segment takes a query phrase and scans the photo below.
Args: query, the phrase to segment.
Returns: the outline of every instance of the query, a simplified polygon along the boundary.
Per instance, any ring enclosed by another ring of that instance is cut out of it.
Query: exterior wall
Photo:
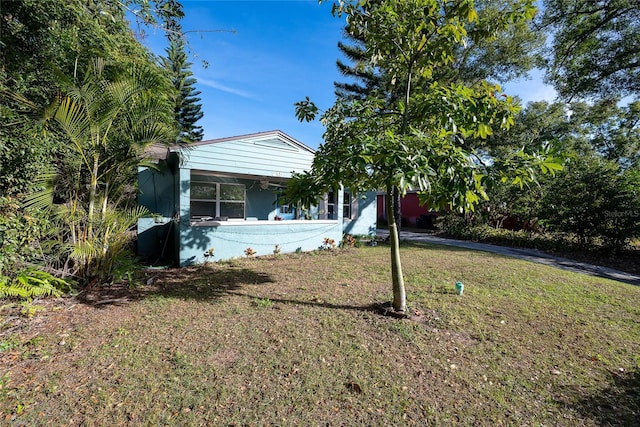
[[[214,248],[214,260],[221,260],[244,256],[244,252],[249,246],[259,255],[272,254],[276,244],[280,246],[281,253],[315,250],[320,247],[325,237],[332,239],[337,242],[341,240],[343,231],[342,222],[342,211],[340,210],[338,220],[327,220],[249,221],[242,220],[190,222],[190,185],[191,169],[180,167],[176,176],[180,193],[178,197],[180,217],[178,243],[178,264],[184,266],[205,262],[204,252]],[[269,220],[275,213],[275,204],[268,202]],[[341,192],[339,192],[339,203],[343,201]],[[275,195],[271,194],[271,200],[275,201]]]
[[[385,200],[386,194],[382,193],[383,194],[377,194],[377,215],[378,223],[383,224],[381,223],[386,222],[387,219],[386,208]]]
[[[190,169],[182,168],[177,169],[176,178],[177,183],[176,187],[178,192],[177,198],[178,202],[179,222],[177,229],[176,244],[176,250],[178,265],[183,266],[183,253],[188,250],[197,243],[197,246],[207,246],[206,242],[200,242],[184,241],[185,237],[189,235],[190,227]],[[202,249],[202,252],[210,248],[210,246]]]
[[[244,182],[246,186],[245,212],[247,218],[255,218],[258,220],[264,220],[273,219],[276,214],[276,195],[273,189],[269,189],[263,190],[253,181],[250,186],[248,182]]]
[[[145,167],[138,167],[138,203],[148,209],[152,214],[170,218],[174,215],[175,211],[174,194],[174,180],[173,173],[164,161],[158,165],[158,171]]]
[[[402,198],[401,203],[401,210],[403,221],[408,225],[412,226],[416,226],[416,220],[422,216],[420,215],[425,215],[429,213],[429,208],[425,205],[420,205],[417,193],[408,193]]]
[[[351,220],[349,219],[344,219],[344,233],[355,235],[362,235],[375,236],[376,232],[376,226],[377,214],[376,191],[362,194],[354,195],[354,203],[356,207],[352,208],[356,213],[356,218]]]
[[[208,182],[231,184],[242,184],[245,188],[245,217],[257,220],[264,220],[273,219],[276,214],[276,188],[272,187],[264,189],[260,186],[260,181],[258,178],[254,179],[248,179],[235,177],[221,176],[213,175],[205,177]],[[191,176],[196,175],[207,174],[207,172],[201,172],[193,169],[190,174]]]
[[[141,218],[138,222],[137,235],[137,252],[140,257],[155,261],[161,258],[175,259],[175,230],[172,220],[175,210],[174,177],[166,163],[160,162],[158,171],[144,167],[138,168],[138,184],[139,190],[138,203],[148,209],[152,213],[152,217]]]
[[[408,193],[403,197],[401,199],[401,207],[402,225],[407,226],[418,226],[417,221],[422,218],[423,215],[432,216],[434,215],[426,205],[420,205],[418,195],[415,193]],[[380,222],[388,220],[387,219],[385,200],[386,194],[377,194],[377,215]]]
[[[281,253],[290,253],[300,251],[311,251],[319,248],[322,244],[325,236],[338,242],[342,239],[342,227],[340,221],[306,220],[292,220],[290,221],[270,221],[260,222],[244,221],[236,223],[231,222],[189,225],[181,225],[180,232],[181,249],[179,264],[183,266],[205,262],[204,252],[211,248],[215,249],[213,261],[235,258],[244,256],[244,251],[249,247],[253,249],[257,255],[272,255],[276,244],[280,246]]]

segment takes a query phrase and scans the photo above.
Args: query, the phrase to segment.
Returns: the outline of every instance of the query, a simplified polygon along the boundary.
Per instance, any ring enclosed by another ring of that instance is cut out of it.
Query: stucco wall
[[[298,251],[309,251],[317,249],[322,245],[324,238],[328,237],[338,243],[342,237],[342,228],[339,221],[317,221],[293,220],[291,221],[268,221],[252,224],[250,220],[235,224],[228,222],[217,225],[199,224],[195,225],[185,224],[180,224],[181,249],[180,256],[180,265],[183,266],[205,262],[204,251],[214,248],[214,256],[212,261],[243,257],[246,249],[250,247],[255,251],[257,256],[273,254],[275,245],[279,245],[281,253],[290,253]]]
[[[344,233],[355,235],[364,235],[375,236],[376,230],[377,211],[376,210],[376,192],[368,192],[354,196],[357,200],[357,218],[352,220],[344,219]]]

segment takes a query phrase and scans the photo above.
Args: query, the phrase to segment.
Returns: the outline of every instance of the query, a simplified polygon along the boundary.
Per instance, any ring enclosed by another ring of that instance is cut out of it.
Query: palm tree
[[[152,143],[175,141],[177,131],[172,118],[171,104],[163,93],[169,93],[167,80],[161,73],[146,66],[134,65],[123,70],[111,69],[104,59],[96,59],[90,65],[82,81],[71,79],[64,82],[65,94],[57,98],[44,115],[47,122],[54,120],[69,139],[71,151],[79,161],[70,158],[62,159],[62,166],[73,172],[73,178],[58,179],[57,192],[61,193],[60,183],[66,182],[65,203],[59,207],[65,230],[62,239],[70,248],[67,267],[71,259],[74,270],[86,284],[111,279],[115,267],[114,260],[126,249],[127,231],[142,213],[139,208],[128,209],[121,196],[133,177],[132,171],[139,162],[144,148]]]

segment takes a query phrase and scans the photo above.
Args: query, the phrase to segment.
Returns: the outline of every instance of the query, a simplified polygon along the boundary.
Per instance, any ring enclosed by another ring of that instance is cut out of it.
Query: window
[[[351,195],[348,191],[344,191],[343,202],[343,218],[346,219],[351,219],[352,212],[351,211],[351,199],[352,201]]]
[[[330,219],[335,219],[335,205],[337,202],[337,194],[332,191],[328,193],[327,202],[327,218]]]
[[[200,175],[191,175],[190,195],[191,199],[191,217],[196,219],[221,217],[236,218],[245,218],[245,186],[241,184],[220,183],[214,181],[215,177]]]
[[[284,214],[293,214],[294,212],[294,210],[287,204],[283,204],[279,206],[279,213]]]
[[[336,210],[336,206],[338,202],[337,193],[333,191],[328,193],[327,202],[327,219],[336,219],[335,214]],[[352,198],[351,193],[345,190],[343,194],[343,203],[342,207],[344,219],[351,219],[352,212],[351,207]]]

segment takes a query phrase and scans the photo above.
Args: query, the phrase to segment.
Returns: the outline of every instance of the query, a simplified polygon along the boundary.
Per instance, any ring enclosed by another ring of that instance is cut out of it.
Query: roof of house
[[[165,160],[169,152],[169,148],[167,145],[160,143],[153,143],[146,148],[144,152],[144,158],[152,160]]]
[[[307,152],[315,153],[315,150],[283,132],[279,130],[273,130],[262,132],[200,141],[188,144],[180,144],[166,145],[159,143],[152,144],[144,151],[144,157],[153,160],[165,160],[170,152],[178,152],[182,150],[189,150],[190,148],[233,141],[241,141],[246,140],[259,141],[267,144],[271,144],[275,149],[279,144],[282,145],[290,144]]]

